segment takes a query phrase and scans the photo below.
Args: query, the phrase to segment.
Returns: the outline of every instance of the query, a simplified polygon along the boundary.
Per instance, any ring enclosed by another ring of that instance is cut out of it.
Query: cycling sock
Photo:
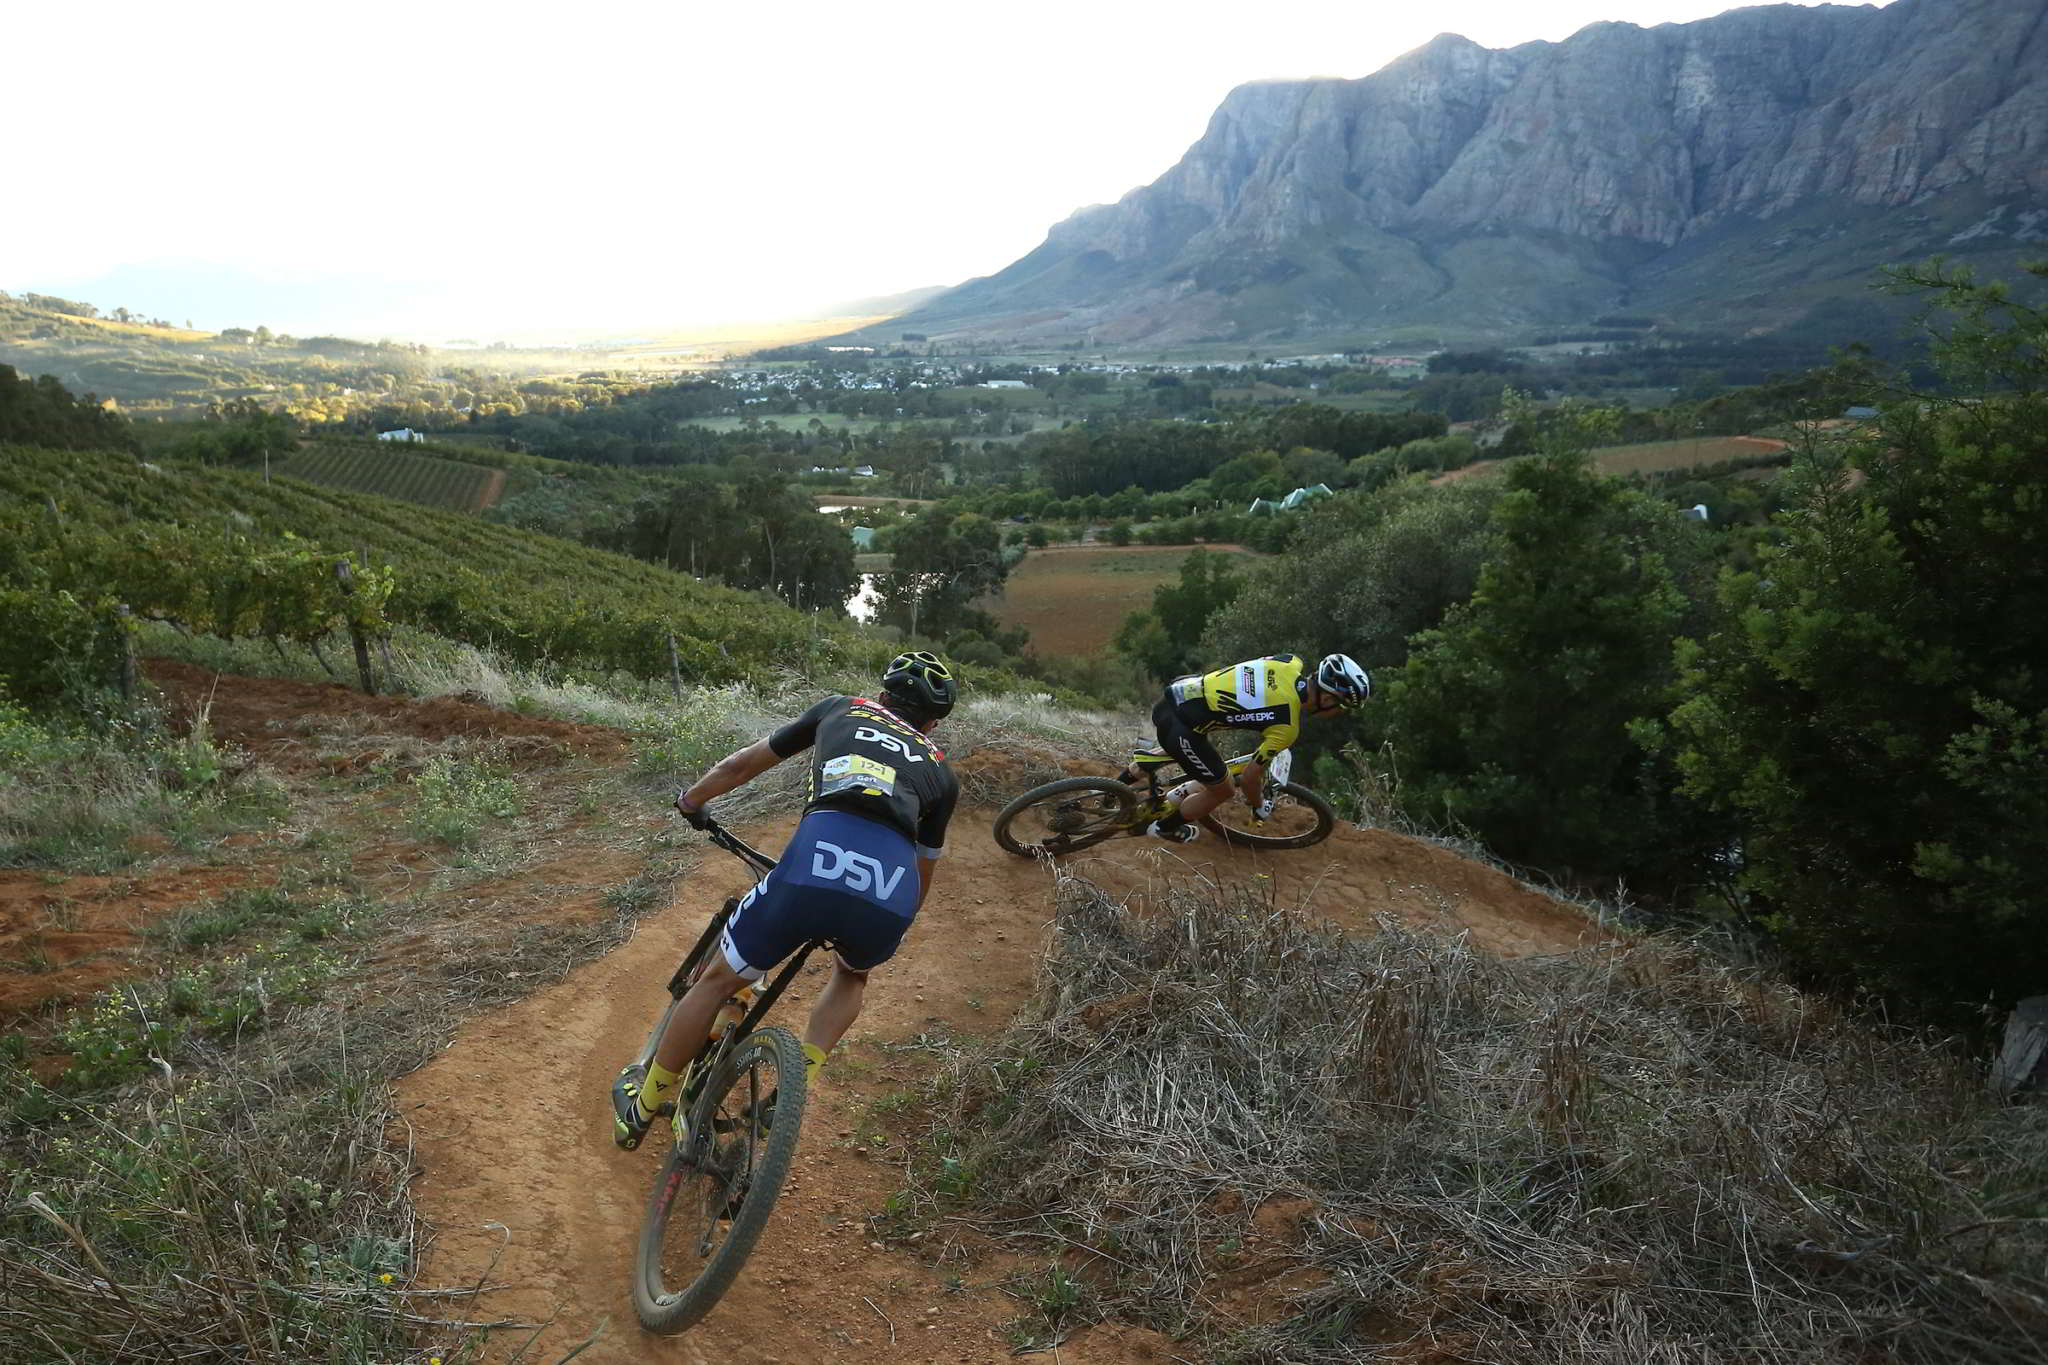
[[[678,1074],[665,1069],[657,1062],[650,1062],[638,1099],[639,1113],[651,1121],[679,1080]]]
[[[827,1059],[827,1051],[807,1042],[802,1045],[806,1060],[806,1087],[814,1085],[821,1070]]]

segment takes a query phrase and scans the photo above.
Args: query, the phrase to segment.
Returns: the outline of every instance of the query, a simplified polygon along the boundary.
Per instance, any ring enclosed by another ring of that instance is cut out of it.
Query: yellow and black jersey
[[[1256,760],[1265,765],[1299,739],[1302,715],[1304,662],[1298,655],[1280,654],[1239,663],[1205,674],[1177,678],[1167,689],[1178,719],[1201,735],[1219,729],[1257,729],[1262,733]]]

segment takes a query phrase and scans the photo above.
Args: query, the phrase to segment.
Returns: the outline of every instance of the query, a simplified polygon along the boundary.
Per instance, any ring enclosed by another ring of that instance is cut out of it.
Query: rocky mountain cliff
[[[1365,78],[1261,82],[1233,90],[1184,159],[1154,183],[1057,224],[1041,247],[997,274],[968,282],[897,322],[934,335],[1159,344],[1196,341],[1504,336],[1626,308],[1713,330],[1777,326],[1865,287],[1876,265],[1934,254],[2048,255],[2048,0],[1900,0],[1887,7],[1765,5],[1683,25],[1596,24],[1563,41],[1495,51],[1447,34]]]

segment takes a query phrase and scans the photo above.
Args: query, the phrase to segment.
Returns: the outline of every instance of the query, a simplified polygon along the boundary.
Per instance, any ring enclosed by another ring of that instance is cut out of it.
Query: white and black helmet
[[[1344,707],[1358,706],[1370,697],[1371,685],[1368,673],[1348,655],[1334,653],[1326,656],[1317,664],[1313,679],[1319,688],[1337,697]]]

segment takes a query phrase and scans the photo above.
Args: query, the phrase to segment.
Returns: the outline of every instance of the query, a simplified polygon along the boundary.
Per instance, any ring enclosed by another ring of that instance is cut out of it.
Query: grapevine
[[[495,650],[517,663],[667,678],[671,633],[686,676],[710,683],[879,662],[888,646],[862,639],[852,628],[648,563],[465,515],[281,477],[177,463],[154,467],[124,454],[0,447],[0,584],[128,604],[139,618],[170,621],[194,633],[315,641],[340,628],[372,639],[401,624]],[[353,592],[343,592],[334,567],[350,560]]]

